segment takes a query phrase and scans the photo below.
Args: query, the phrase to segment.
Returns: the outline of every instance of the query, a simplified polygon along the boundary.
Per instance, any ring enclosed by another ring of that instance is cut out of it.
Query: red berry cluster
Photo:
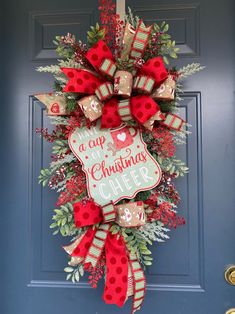
[[[174,137],[172,133],[167,128],[160,126],[158,127],[153,128],[152,134],[154,138],[154,140],[150,142],[151,148],[151,150],[157,152],[158,156],[162,158],[166,158],[173,157],[175,153],[176,149],[174,142]]]
[[[100,5],[99,7],[100,15],[100,19],[102,26],[105,30],[105,39],[104,37],[105,42],[109,43],[109,46],[113,53],[119,49],[120,45],[120,40],[124,27],[124,22],[119,19],[119,15],[117,14],[116,13],[116,4],[111,1],[113,0],[99,0]]]
[[[165,225],[171,228],[176,228],[177,226],[185,224],[185,219],[182,217],[178,217],[174,211],[172,209],[172,205],[167,202],[162,202],[164,203],[159,204],[159,206],[155,208],[148,218],[149,221],[153,221],[157,220],[162,222]]]
[[[86,192],[86,180],[84,172],[81,169],[80,172],[75,176],[66,181],[66,187],[65,191],[61,192],[57,202],[57,206],[60,206],[73,201],[80,195]]]
[[[98,281],[103,278],[104,274],[104,268],[106,264],[106,261],[104,253],[99,260],[96,266],[96,267],[89,266],[88,269],[86,269],[90,274],[88,278],[89,282],[89,283],[92,287],[93,288],[97,288]]]

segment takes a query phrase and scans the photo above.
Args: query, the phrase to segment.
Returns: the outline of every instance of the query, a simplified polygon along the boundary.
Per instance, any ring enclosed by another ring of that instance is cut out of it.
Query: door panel
[[[234,153],[234,65],[235,51],[233,34],[234,24],[234,4],[232,0],[224,0],[223,6],[210,0],[198,1],[197,5],[185,0],[178,3],[172,0],[165,1],[129,0],[125,4],[129,6],[148,23],[165,20],[170,24],[170,31],[180,49],[179,58],[175,63],[179,67],[190,62],[200,62],[206,66],[205,70],[187,80],[179,113],[192,125],[191,132],[186,145],[179,148],[178,155],[189,164],[190,172],[186,177],[178,180],[177,186],[182,197],[180,213],[186,217],[187,225],[170,233],[171,238],[167,243],[155,246],[154,254],[155,264],[148,270],[147,279],[148,284],[146,299],[141,313],[205,314],[210,313],[221,314],[231,307],[235,307],[235,288],[227,285],[223,278],[224,267],[228,264],[235,263],[235,253],[233,247],[235,215],[234,208]],[[57,62],[52,39],[59,34],[73,33],[84,42],[87,29],[98,20],[97,0],[77,1],[33,1],[21,0],[20,6],[15,0],[5,0],[1,14],[1,36],[4,49],[0,49],[1,53],[1,82],[2,104],[1,122],[2,128],[1,141],[3,149],[1,168],[2,178],[1,182],[2,202],[1,237],[2,256],[0,260],[2,285],[1,290],[0,314],[47,314],[71,312],[92,314],[99,313],[128,313],[129,309],[127,304],[123,309],[105,305],[101,298],[103,285],[93,291],[88,285],[85,276],[78,285],[66,282],[63,270],[67,263],[67,258],[61,247],[69,239],[53,236],[49,226],[57,195],[37,184],[37,179],[40,169],[48,165],[50,158],[50,145],[42,141],[35,133],[35,128],[50,127],[43,106],[32,95],[39,92],[51,91],[53,81],[50,75],[35,72],[35,67]]]
[[[234,123],[231,118],[234,114],[234,41],[232,31],[234,27],[234,2],[226,0],[223,4],[210,1],[199,1],[196,5],[188,1],[180,1],[180,5],[173,1],[154,1],[148,0],[144,2],[127,0],[127,5],[133,8],[135,14],[143,17],[144,21],[149,22],[166,20],[170,26],[170,32],[180,50],[179,57],[174,63],[179,67],[190,62],[199,62],[206,66],[205,70],[189,78],[185,83],[184,88],[186,92],[183,97],[183,107],[188,94],[200,94],[195,114],[186,110],[187,119],[193,126],[187,144],[186,153],[183,158],[189,164],[190,172],[186,180],[182,179],[178,186],[182,196],[182,209],[186,212],[187,226],[174,234],[169,244],[161,247],[164,253],[157,249],[153,273],[150,277],[157,292],[153,292],[147,311],[155,306],[160,308],[159,313],[174,311],[174,313],[225,313],[228,308],[235,306],[235,289],[224,282],[223,275],[225,266],[234,261],[235,255],[232,240],[235,234],[232,230],[231,221],[235,222],[235,214],[233,208],[234,192],[234,177],[228,174],[234,167]],[[183,265],[188,265],[184,267],[185,275],[180,283],[178,273]],[[174,264],[173,272],[169,272],[168,263]],[[187,254],[182,253],[186,237],[186,250]],[[196,113],[197,119],[191,119]],[[164,277],[161,273],[163,268]]]

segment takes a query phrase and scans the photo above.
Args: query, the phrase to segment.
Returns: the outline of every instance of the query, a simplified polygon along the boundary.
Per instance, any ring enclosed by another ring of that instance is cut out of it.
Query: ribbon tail
[[[96,231],[91,228],[89,228],[85,233],[80,236],[73,242],[69,245],[68,246],[64,246],[63,248],[72,258],[71,262],[73,263],[77,262],[78,264],[82,262],[86,256],[89,248],[89,244],[91,243],[93,239]]]
[[[107,239],[105,247],[106,259],[106,275],[105,288],[103,296],[104,301],[108,304],[115,304],[120,307],[122,307],[126,301],[128,282],[128,257],[126,251],[126,246],[123,238],[117,235],[113,235],[109,232]]]
[[[133,297],[132,310],[132,314],[134,313],[141,308],[144,299],[146,287],[146,281],[144,273],[138,260],[136,256],[136,254],[130,254],[129,259],[130,257],[130,265],[132,274],[133,286]]]
[[[172,129],[178,131],[185,131],[185,127],[186,123],[183,119],[176,115],[171,113],[167,113],[165,117],[165,120],[160,123],[162,124],[170,129]]]
[[[85,267],[89,267],[91,265],[95,268],[102,254],[103,250],[105,246],[106,239],[110,228],[110,224],[103,224],[99,226],[99,228],[95,233],[91,244],[85,258],[84,265]]]
[[[93,201],[87,200],[89,201],[83,202],[80,201],[73,204],[74,214],[74,219],[76,227],[79,228],[96,224],[102,221],[103,218],[102,213],[101,207],[98,205]]]

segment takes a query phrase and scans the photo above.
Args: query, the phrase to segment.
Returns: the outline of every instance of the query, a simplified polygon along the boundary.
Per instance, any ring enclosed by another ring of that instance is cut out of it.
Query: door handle
[[[233,309],[229,309],[228,312],[227,310],[225,314],[235,314],[235,308],[231,308]]]
[[[231,285],[235,285],[235,265],[231,265],[227,267],[224,274],[225,278],[225,279],[227,282],[228,283]],[[232,313],[230,314],[235,314],[235,312],[234,313],[230,312]],[[234,312],[235,310],[233,308]],[[230,313],[229,311],[228,314]]]

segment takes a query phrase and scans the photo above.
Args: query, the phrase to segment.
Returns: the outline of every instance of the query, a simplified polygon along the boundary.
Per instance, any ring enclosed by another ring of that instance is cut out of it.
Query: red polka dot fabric
[[[87,226],[96,224],[102,221],[103,219],[102,211],[100,206],[96,205],[93,201],[87,201],[86,203],[78,202],[73,204],[74,212],[74,219],[76,227],[80,228],[84,226]]]
[[[164,65],[164,63],[161,57],[156,57],[149,60],[143,65],[141,69],[141,73],[151,77],[155,80],[156,85],[158,85],[162,83],[168,76],[168,73]]]
[[[76,92],[86,94],[94,94],[96,89],[98,88],[103,81],[102,81],[95,75],[91,72],[86,70],[80,69],[66,68],[62,68],[63,73],[67,76],[69,80],[63,90],[65,92]]]
[[[83,257],[85,258],[88,252],[90,246],[92,242],[95,235],[96,230],[88,229],[83,237],[81,241],[78,245],[74,250],[72,254],[70,255],[75,256]]]
[[[144,95],[140,95],[138,96],[132,97],[130,101],[131,110],[132,114],[137,121],[142,124],[149,120],[159,109],[160,111],[159,107],[153,99],[149,96]]]
[[[111,50],[109,48],[105,42],[101,40],[100,40],[91,48],[90,48],[86,55],[86,57],[96,70],[98,70],[104,59],[111,59],[113,62],[113,58]]]
[[[128,262],[125,243],[124,244],[124,240],[116,235],[109,233],[105,244],[106,260],[107,273],[106,276],[105,288],[103,296],[104,301],[108,304],[115,304],[121,307],[124,305],[126,299],[127,289]]]
[[[101,122],[101,128],[112,128],[120,126],[122,122],[121,119],[121,118],[118,112],[118,100],[117,98],[113,98],[108,101],[107,101],[103,107],[102,111]]]

